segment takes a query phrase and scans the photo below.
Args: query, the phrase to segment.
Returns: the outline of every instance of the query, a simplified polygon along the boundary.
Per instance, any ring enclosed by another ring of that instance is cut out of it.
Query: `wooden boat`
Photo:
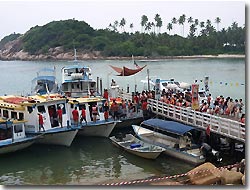
[[[131,134],[126,134],[125,138],[121,138],[113,136],[109,138],[111,139],[111,140],[114,145],[125,150],[130,153],[143,158],[150,159],[156,159],[165,149],[155,145],[150,144],[138,139],[134,136]]]
[[[13,152],[20,150],[21,150],[30,146],[38,140],[43,135],[32,135],[26,134],[25,128],[24,126],[25,122],[24,120],[22,121],[14,120],[10,121],[3,118],[0,118],[0,154],[3,154]]]
[[[42,139],[40,139],[35,143],[50,144],[61,145],[66,146],[70,146],[78,131],[79,130],[70,128],[69,123],[69,116],[67,108],[66,110],[67,99],[62,97],[58,94],[52,94],[48,95],[37,95],[25,97],[19,96],[0,96],[0,114],[6,118],[13,119],[23,120],[23,119],[27,121],[25,127],[26,133],[31,135],[44,134]],[[38,113],[42,115],[44,123],[43,126],[45,130],[44,132],[39,131]],[[58,121],[57,115],[57,111],[60,107],[62,110],[62,128]]]
[[[142,122],[140,126],[136,125],[132,125],[133,128],[137,136],[144,141],[156,145],[160,146],[166,149],[164,153],[177,158],[193,164],[200,164],[205,162],[205,157],[201,152],[198,145],[192,143],[191,139],[191,135],[190,131],[195,129],[193,127],[176,122],[172,121],[167,121],[159,119],[150,119]]]
[[[86,112],[86,119],[87,123],[84,121],[76,126],[73,121],[73,117],[72,114],[70,115],[71,125],[72,128],[78,129],[78,135],[87,136],[107,137],[109,136],[116,125],[116,124],[120,122],[121,121],[115,121],[111,118],[105,120],[104,115],[104,111],[103,107],[106,101],[107,100],[101,97],[91,97],[87,98],[68,98],[68,106],[67,110],[69,110],[69,113],[73,113],[72,112],[76,107],[79,114],[79,119],[82,111],[83,106]],[[97,120],[95,121],[93,120],[92,113],[92,106],[96,106],[98,114],[97,116]]]

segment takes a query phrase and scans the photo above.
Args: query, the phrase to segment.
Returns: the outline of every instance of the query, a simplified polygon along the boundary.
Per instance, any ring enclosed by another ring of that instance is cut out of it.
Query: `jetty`
[[[246,138],[245,131],[245,124],[234,120],[230,118],[226,118],[219,116],[193,110],[189,107],[181,107],[165,103],[161,101],[153,99],[147,99],[149,109],[156,115],[182,123],[190,125],[203,130],[207,130],[207,128],[210,128],[210,132],[217,134],[221,136],[236,140],[236,141],[245,143]],[[120,97],[128,100],[132,100],[132,95],[127,93],[121,92]]]

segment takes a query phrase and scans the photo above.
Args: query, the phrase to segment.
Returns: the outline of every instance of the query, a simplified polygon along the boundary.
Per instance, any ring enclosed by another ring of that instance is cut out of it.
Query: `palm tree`
[[[113,24],[114,31],[119,31],[117,29],[119,22],[117,20],[114,22],[114,26]]]
[[[126,20],[123,18],[122,18],[119,25],[123,30],[124,33],[125,31],[124,27],[126,24]]]
[[[184,14],[180,16],[178,22],[180,25],[183,25],[182,37],[183,36],[184,38],[184,24],[186,20],[186,15]]]
[[[173,25],[177,24],[177,20],[174,16],[171,21]],[[175,28],[174,30],[174,35],[175,33]]]
[[[150,34],[150,31],[152,27],[151,22],[148,22],[145,27],[145,31],[148,31]]]
[[[142,33],[144,28],[145,28],[148,21],[148,17],[146,15],[142,15],[141,19],[141,23],[142,31]]]
[[[190,17],[187,19],[188,23],[192,24],[194,22],[192,17]]]
[[[162,20],[159,14],[156,14],[154,20],[155,18],[156,24],[157,29],[158,27],[158,33],[160,33],[160,29],[162,26]]]
[[[170,36],[170,32],[173,28],[173,27],[172,23],[168,23],[167,28],[169,30],[169,34]]]
[[[200,20],[196,19],[194,21],[195,26],[197,27],[199,25],[199,21]],[[197,37],[198,35],[198,29],[197,31]]]
[[[215,22],[217,25],[217,31],[219,31],[219,24],[221,21],[222,20],[218,17],[216,17]]]
[[[196,24],[191,24],[190,26],[190,30],[189,35],[191,38],[195,36],[195,32],[197,29],[195,25]]]
[[[133,27],[134,27],[132,22],[130,25],[131,33],[133,33]]]

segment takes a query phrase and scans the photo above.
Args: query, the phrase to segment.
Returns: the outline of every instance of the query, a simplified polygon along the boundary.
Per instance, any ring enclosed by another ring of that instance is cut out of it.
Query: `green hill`
[[[115,30],[105,29],[97,30],[93,29],[90,25],[83,21],[79,21],[72,19],[68,20],[54,21],[42,26],[35,26],[25,33],[21,38],[21,48],[30,54],[38,55],[41,54],[49,54],[49,49],[51,48],[62,47],[65,52],[66,52],[75,48],[80,51],[89,52],[98,51],[103,57],[116,56],[126,56],[130,57],[133,53],[134,56],[145,56],[152,57],[156,56],[205,55],[212,54],[212,55],[229,53],[236,54],[245,54],[245,28],[238,27],[237,23],[227,28],[217,32],[211,27],[201,32],[198,36],[191,33],[186,38],[176,35],[170,35],[166,33],[159,33],[157,34],[153,32],[150,33],[142,32],[129,33],[125,32],[120,33]],[[1,40],[0,45],[0,50],[8,42],[18,38],[21,34],[13,34]]]

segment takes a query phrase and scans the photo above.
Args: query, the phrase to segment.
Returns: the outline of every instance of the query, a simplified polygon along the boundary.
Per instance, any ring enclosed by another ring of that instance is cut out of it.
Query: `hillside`
[[[40,60],[49,59],[54,60],[73,59],[73,49],[76,48],[78,53],[78,59],[98,59],[114,57],[126,57],[130,58],[132,54],[135,56],[147,57],[178,56],[208,55],[229,54],[245,54],[245,28],[238,27],[237,24],[217,32],[211,29],[197,36],[190,35],[186,38],[176,35],[170,35],[166,33],[141,33],[137,32],[133,33],[119,32],[108,29],[95,30],[90,25],[83,21],[71,20],[54,21],[42,26],[37,26],[33,27],[23,35],[19,34],[12,34],[3,38],[0,42],[0,59],[5,60],[13,59],[30,60]]]

